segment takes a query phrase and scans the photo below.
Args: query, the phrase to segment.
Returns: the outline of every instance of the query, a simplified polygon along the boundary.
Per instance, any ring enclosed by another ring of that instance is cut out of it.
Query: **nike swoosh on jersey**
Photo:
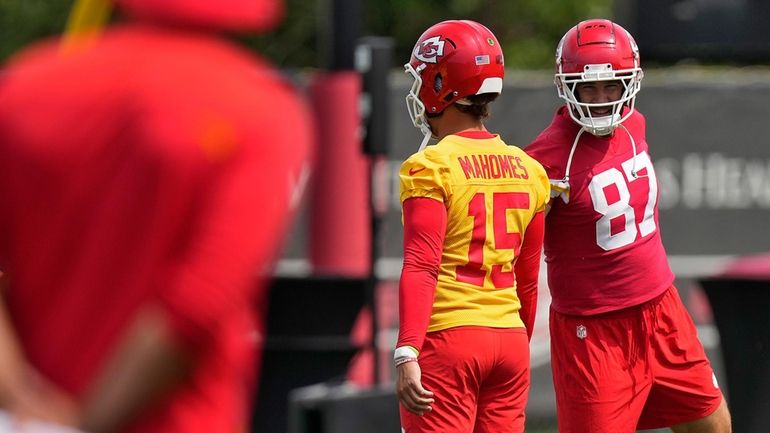
[[[409,170],[409,175],[412,176],[424,170],[425,168],[426,167],[423,167],[419,168],[413,168]]]

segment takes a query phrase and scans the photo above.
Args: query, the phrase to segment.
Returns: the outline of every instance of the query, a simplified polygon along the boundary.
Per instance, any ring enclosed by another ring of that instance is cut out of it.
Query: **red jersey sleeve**
[[[527,227],[519,256],[514,266],[517,288],[517,295],[521,303],[520,316],[526,327],[528,338],[532,336],[537,308],[539,268],[544,236],[544,211],[536,212],[533,219]]]
[[[420,351],[428,328],[441,258],[447,221],[446,209],[442,202],[429,198],[415,197],[403,201],[404,227],[404,261],[399,286],[399,313],[400,323],[397,347],[411,346]]]

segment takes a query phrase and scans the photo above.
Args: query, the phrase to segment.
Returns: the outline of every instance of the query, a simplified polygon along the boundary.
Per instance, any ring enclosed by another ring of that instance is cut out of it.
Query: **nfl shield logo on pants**
[[[578,325],[576,331],[577,338],[584,339],[587,337],[587,330],[585,326],[583,325]]]

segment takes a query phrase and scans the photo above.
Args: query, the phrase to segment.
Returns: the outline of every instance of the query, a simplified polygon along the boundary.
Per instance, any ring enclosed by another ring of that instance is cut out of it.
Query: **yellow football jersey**
[[[401,202],[413,197],[426,197],[443,202],[447,210],[447,225],[436,291],[428,331],[433,331],[467,325],[498,327],[524,327],[519,315],[520,303],[516,293],[513,267],[528,225],[536,212],[544,210],[550,195],[550,183],[543,167],[519,148],[507,145],[498,137],[479,139],[450,135],[421,152],[414,154],[403,163],[400,170],[400,196]]]

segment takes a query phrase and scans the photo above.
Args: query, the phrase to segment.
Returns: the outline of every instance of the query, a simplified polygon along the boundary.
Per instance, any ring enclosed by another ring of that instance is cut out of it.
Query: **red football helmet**
[[[563,36],[556,50],[556,65],[555,82],[559,96],[567,102],[572,119],[593,135],[608,135],[633,112],[636,95],[640,89],[643,72],[640,65],[640,59],[638,47],[630,33],[619,25],[608,20],[600,19],[593,19],[578,23]],[[589,108],[608,105],[583,103],[577,99],[576,84],[590,81],[618,81],[622,83],[623,91],[621,98],[611,105],[610,115],[599,117],[593,117]],[[623,106],[629,107],[624,114]]]
[[[406,73],[414,77],[414,82],[406,98],[408,110],[414,125],[426,135],[420,149],[423,148],[432,134],[425,113],[436,114],[443,112],[445,108],[454,103],[468,104],[467,96],[488,93],[501,93],[503,84],[504,70],[504,62],[502,50],[494,34],[482,24],[468,20],[450,20],[433,25],[420,36],[413,50],[410,62],[404,65]]]

